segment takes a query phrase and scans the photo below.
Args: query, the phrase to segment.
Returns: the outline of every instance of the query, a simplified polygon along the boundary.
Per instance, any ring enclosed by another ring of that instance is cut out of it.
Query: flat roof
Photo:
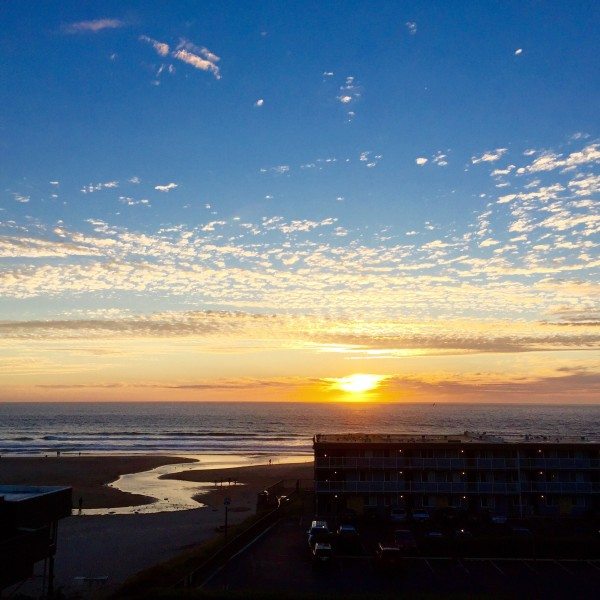
[[[392,444],[409,443],[440,444],[453,443],[478,444],[482,443],[495,444],[513,443],[518,444],[528,443],[533,444],[593,444],[598,443],[598,439],[590,436],[566,436],[507,434],[500,435],[484,433],[466,432],[455,434],[427,434],[423,435],[403,433],[386,434],[382,433],[357,433],[315,434],[314,443],[367,444]]]
[[[70,487],[62,486],[35,486],[13,485],[0,485],[0,498],[7,502],[17,502],[30,500],[37,497],[41,497],[71,489]]]

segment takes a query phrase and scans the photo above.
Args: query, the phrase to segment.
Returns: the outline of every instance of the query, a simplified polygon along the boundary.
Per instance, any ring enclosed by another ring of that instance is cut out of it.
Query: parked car
[[[428,531],[425,535],[427,539],[433,540],[437,540],[442,539],[445,537],[443,532],[438,530],[430,530],[432,531]]]
[[[420,510],[418,511],[414,511],[412,514],[412,519],[417,522],[422,522],[427,521],[431,518],[428,512],[424,510]]]
[[[359,533],[354,525],[347,524],[343,524],[338,527],[337,534],[339,540],[356,541],[359,539]]]
[[[326,543],[330,541],[330,531],[327,522],[322,520],[313,520],[310,528],[307,532],[308,538],[308,544],[311,549],[313,549],[316,543],[320,542],[322,543]]]
[[[408,520],[408,515],[406,510],[399,508],[392,508],[390,511],[390,520],[393,522],[404,522]]]
[[[525,527],[519,526],[514,526],[511,530],[513,536],[523,538],[529,538],[533,535],[530,529]]]
[[[473,535],[471,531],[467,529],[463,528],[460,528],[455,530],[454,534],[456,539],[461,540],[465,540],[473,538]]]
[[[399,549],[395,546],[382,543],[379,543],[376,550],[375,559],[376,566],[382,569],[389,569],[399,566],[401,559],[401,554]]]
[[[355,526],[348,524],[343,524],[338,527],[337,534],[337,545],[342,549],[350,551],[357,550],[360,546],[360,536]]]
[[[410,530],[404,529],[396,530],[394,534],[394,543],[396,547],[403,553],[411,553],[417,551],[417,545],[414,536]]]
[[[319,564],[331,562],[332,557],[333,555],[332,551],[332,547],[330,543],[316,542],[312,550],[312,556],[313,562]]]

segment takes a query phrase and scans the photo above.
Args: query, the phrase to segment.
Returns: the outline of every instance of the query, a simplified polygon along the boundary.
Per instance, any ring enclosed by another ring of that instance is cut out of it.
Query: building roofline
[[[596,444],[599,440],[588,435],[584,436],[568,436],[521,434],[502,434],[478,433],[465,431],[461,433],[437,434],[395,433],[391,434],[381,433],[319,433],[314,436],[313,440],[315,444],[325,443],[332,444],[396,444],[403,443],[412,444],[416,443],[431,444],[445,444],[450,443],[463,444]]]

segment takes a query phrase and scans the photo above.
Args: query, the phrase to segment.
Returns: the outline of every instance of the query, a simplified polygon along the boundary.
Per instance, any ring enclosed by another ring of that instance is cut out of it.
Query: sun
[[[354,374],[349,376],[336,379],[336,386],[343,391],[351,393],[363,393],[376,389],[385,376],[370,374]]]

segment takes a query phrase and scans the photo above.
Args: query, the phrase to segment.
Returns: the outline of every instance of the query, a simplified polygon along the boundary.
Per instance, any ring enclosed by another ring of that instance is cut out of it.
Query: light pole
[[[231,503],[231,499],[227,496],[224,500],[225,514],[224,531],[225,535],[225,539],[227,539],[228,533],[228,508]]]

